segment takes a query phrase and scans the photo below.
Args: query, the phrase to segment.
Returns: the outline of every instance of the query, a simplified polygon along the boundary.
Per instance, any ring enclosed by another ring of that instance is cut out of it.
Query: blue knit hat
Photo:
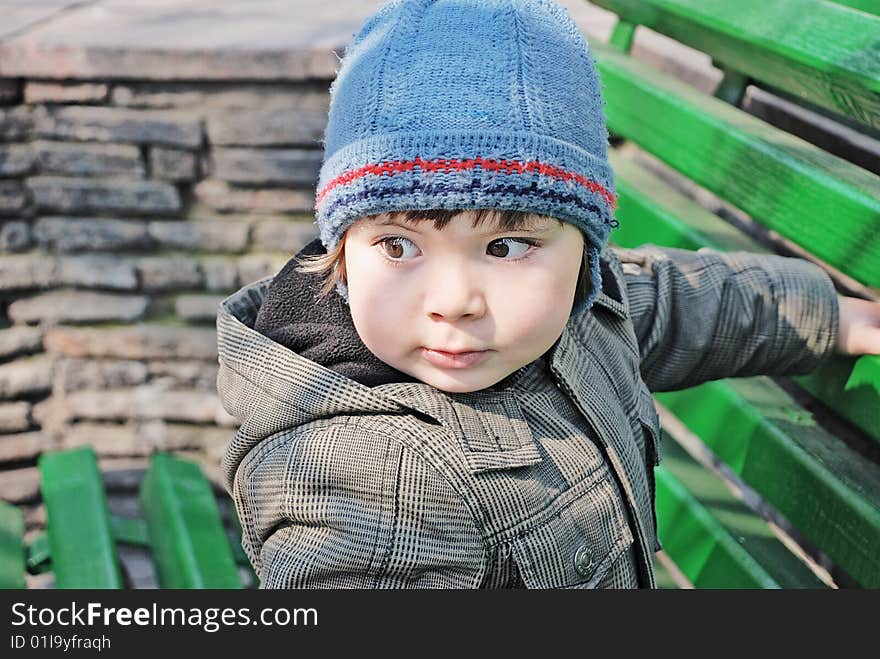
[[[329,252],[352,223],[364,215],[407,210],[490,208],[520,210],[554,217],[577,226],[583,232],[593,287],[573,314],[590,306],[601,289],[599,254],[609,238],[616,201],[612,171],[607,159],[608,141],[598,75],[587,43],[565,9],[550,0],[390,0],[368,19],[347,49],[331,91],[331,104],[324,142],[325,152],[316,195],[316,215],[321,241]],[[337,289],[347,302],[347,291],[342,284]]]

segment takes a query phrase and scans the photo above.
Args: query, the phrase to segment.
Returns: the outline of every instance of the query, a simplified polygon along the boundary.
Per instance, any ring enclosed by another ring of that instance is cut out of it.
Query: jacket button
[[[575,567],[578,573],[584,577],[588,577],[592,575],[595,569],[592,553],[591,549],[586,545],[581,545],[575,553],[574,560]]]

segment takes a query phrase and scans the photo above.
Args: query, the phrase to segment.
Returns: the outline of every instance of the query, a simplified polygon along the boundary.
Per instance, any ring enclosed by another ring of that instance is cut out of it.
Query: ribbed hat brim
[[[521,210],[554,217],[577,225],[594,245],[603,246],[607,241],[613,221],[615,201],[613,175],[607,161],[565,142],[532,133],[457,131],[440,131],[375,136],[347,145],[325,161],[320,172],[316,208],[322,243],[330,250],[348,226],[362,216],[384,212],[408,210],[485,208]]]

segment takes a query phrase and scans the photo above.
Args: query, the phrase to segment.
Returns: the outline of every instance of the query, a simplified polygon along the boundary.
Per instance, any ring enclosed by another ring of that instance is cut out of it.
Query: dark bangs
[[[475,214],[471,226],[475,228],[489,222],[497,229],[502,231],[511,230],[527,230],[541,228],[547,220],[541,218],[556,220],[561,227],[563,221],[547,216],[540,216],[527,211],[489,209],[470,209]],[[430,209],[422,210],[390,211],[381,215],[390,219],[407,223],[415,224],[425,221],[432,221],[436,230],[443,230],[455,216],[469,211],[465,209]],[[379,215],[370,215],[369,219],[377,219]]]

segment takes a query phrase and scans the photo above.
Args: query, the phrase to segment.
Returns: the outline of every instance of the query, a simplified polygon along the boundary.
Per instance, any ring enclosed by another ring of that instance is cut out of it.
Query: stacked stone
[[[208,475],[216,480],[219,458],[235,428],[216,395],[217,354],[214,325],[218,301],[244,284],[273,274],[316,233],[313,221],[314,188],[322,154],[320,142],[327,113],[329,80],[258,82],[66,81],[0,78],[0,346],[0,498],[20,504],[39,500],[36,458],[43,451],[87,444],[94,446],[106,470],[142,464],[154,450],[173,450],[204,462]]]

